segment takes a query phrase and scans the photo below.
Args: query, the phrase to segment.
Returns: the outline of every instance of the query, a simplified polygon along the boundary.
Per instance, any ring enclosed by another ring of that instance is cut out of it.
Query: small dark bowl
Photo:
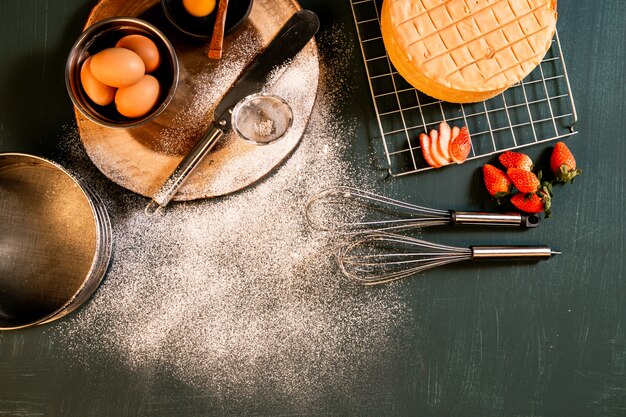
[[[174,96],[179,81],[179,65],[173,45],[156,27],[145,21],[130,17],[112,17],[98,22],[86,29],[80,36],[72,48],[66,63],[65,78],[68,93],[73,103],[82,114],[92,121],[105,127],[118,128],[127,128],[139,126],[153,119],[163,112]],[[114,105],[98,106],[89,99],[81,86],[80,77],[80,69],[83,63],[87,58],[108,47],[113,47],[118,40],[129,34],[140,34],[146,36],[155,42],[161,55],[162,61],[161,66],[152,74],[161,82],[162,93],[158,103],[149,113],[138,118],[126,118],[117,112]]]
[[[170,22],[181,32],[194,39],[204,41],[210,40],[212,35],[217,9],[217,3],[214,11],[206,17],[194,17],[185,10],[181,0],[161,0],[162,7],[165,15]],[[253,0],[229,0],[225,24],[225,34],[227,35],[235,31],[248,16],[252,8]],[[219,4],[219,0],[215,1]]]

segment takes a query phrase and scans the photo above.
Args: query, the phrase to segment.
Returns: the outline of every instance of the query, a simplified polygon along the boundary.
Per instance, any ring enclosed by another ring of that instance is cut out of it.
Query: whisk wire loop
[[[462,248],[438,244],[407,236],[375,232],[364,235],[341,247],[337,253],[337,261],[342,272],[348,277],[364,285],[372,285],[391,281],[407,277],[428,269],[443,265],[468,259],[472,257],[472,250],[468,248]]]
[[[450,222],[451,215],[450,211],[442,210],[419,206],[348,186],[340,186],[333,188],[327,189],[314,196],[305,205],[305,217],[312,228],[323,231],[337,232],[347,234],[357,234],[366,231],[397,231],[429,226],[444,225]],[[332,217],[324,221],[315,217],[314,213],[317,204],[336,207],[338,209]],[[376,216],[375,220],[363,219],[368,215]]]

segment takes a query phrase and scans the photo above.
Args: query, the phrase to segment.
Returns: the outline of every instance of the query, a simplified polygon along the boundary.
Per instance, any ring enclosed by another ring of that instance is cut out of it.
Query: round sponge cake
[[[383,39],[388,55],[398,71],[411,85],[428,95],[444,101],[462,103],[483,101],[500,93],[521,80],[539,64],[550,47],[555,32],[557,16],[555,0],[384,0],[381,13],[381,26]]]

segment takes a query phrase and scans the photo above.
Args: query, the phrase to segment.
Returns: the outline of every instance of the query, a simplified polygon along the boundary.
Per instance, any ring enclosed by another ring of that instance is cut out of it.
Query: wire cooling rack
[[[384,47],[380,28],[379,13],[382,0],[350,0],[363,58],[391,176],[400,176],[431,169],[423,158],[418,138],[420,133],[429,131],[445,120],[452,125],[467,126],[472,136],[472,149],[468,160],[484,157],[507,150],[520,148],[561,138],[577,133],[574,127],[578,119],[561,47],[557,32],[548,52],[539,66],[521,82],[495,97],[483,102],[468,104],[455,104],[436,100],[416,90],[399,75],[390,61]]]

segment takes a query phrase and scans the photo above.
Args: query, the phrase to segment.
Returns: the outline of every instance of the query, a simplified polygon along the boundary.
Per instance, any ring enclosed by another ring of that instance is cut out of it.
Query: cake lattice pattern
[[[397,0],[391,4],[392,23],[402,33],[396,40],[401,48],[407,52],[411,60],[427,77],[449,86],[468,91],[480,91],[497,90],[519,81],[539,63],[550,46],[556,20],[550,0],[450,0],[445,2],[424,0],[413,1]],[[394,12],[413,15],[398,22],[393,21]],[[410,7],[407,13],[407,3]]]

